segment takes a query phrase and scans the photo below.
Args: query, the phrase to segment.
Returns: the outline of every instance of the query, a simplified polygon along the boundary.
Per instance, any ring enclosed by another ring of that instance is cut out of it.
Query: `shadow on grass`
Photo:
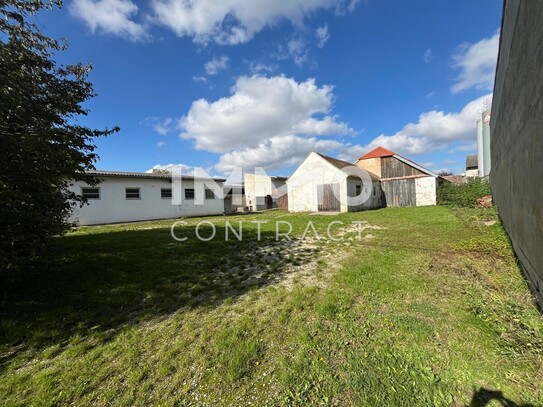
[[[310,261],[310,254],[298,256],[287,242],[275,240],[275,233],[262,231],[260,242],[255,234],[245,232],[241,243],[230,232],[229,241],[225,241],[225,228],[216,224],[216,238],[207,242],[198,241],[193,229],[185,228],[179,229],[178,237],[187,237],[186,242],[177,242],[171,237],[169,228],[115,231],[67,236],[56,239],[51,245],[48,256],[16,278],[10,288],[8,300],[0,309],[0,370],[21,351],[35,352],[53,345],[64,346],[74,336],[85,337],[91,335],[101,341],[107,341],[123,328],[154,317],[166,315],[178,310],[199,307],[215,307],[227,299],[237,297],[256,287],[261,287],[280,280],[295,265]],[[200,235],[211,236],[211,227],[200,228]]]
[[[537,407],[532,404],[524,403],[518,404],[512,400],[505,397],[501,391],[485,389],[486,388],[481,388],[474,391],[472,399],[470,403],[467,407],[484,407],[495,401],[499,402],[503,407]]]

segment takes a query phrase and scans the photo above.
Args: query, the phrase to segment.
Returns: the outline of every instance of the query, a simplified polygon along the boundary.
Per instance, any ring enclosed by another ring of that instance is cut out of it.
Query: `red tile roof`
[[[383,147],[380,146],[364,155],[359,158],[359,160],[374,158],[387,157],[395,155],[395,153]]]

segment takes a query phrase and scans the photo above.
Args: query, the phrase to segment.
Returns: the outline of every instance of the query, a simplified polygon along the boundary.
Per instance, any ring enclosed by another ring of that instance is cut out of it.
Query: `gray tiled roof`
[[[90,170],[85,172],[86,175],[94,176],[111,177],[139,178],[156,179],[170,179],[172,176],[172,174],[139,172],[117,171],[97,170]],[[182,179],[191,180],[195,178],[195,177],[187,175],[182,175],[181,177]],[[213,180],[221,182],[225,182],[225,179],[219,178],[212,178]]]

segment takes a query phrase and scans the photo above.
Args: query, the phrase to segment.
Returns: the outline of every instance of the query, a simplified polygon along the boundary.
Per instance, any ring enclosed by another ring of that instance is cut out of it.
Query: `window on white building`
[[[125,195],[126,199],[140,199],[140,188],[126,188],[125,191]]]
[[[170,188],[161,188],[161,198],[172,198],[172,189]]]
[[[81,190],[81,195],[87,199],[100,199],[100,188],[96,187],[82,187]]]

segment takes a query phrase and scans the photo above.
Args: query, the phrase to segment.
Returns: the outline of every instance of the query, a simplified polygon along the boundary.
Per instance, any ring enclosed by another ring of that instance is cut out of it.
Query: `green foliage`
[[[476,200],[491,193],[490,184],[488,180],[478,179],[474,179],[462,184],[458,185],[446,182],[447,183],[442,184],[438,191],[437,199],[438,205],[449,205],[461,207],[472,207],[476,206]]]
[[[77,124],[77,118],[89,112],[81,105],[94,96],[92,85],[86,80],[91,67],[79,64],[60,66],[53,60],[54,52],[65,50],[66,44],[42,35],[36,25],[26,22],[42,8],[50,9],[62,5],[60,1],[1,0],[0,6],[0,201],[0,275],[21,266],[21,260],[35,256],[44,245],[49,237],[60,234],[68,228],[67,217],[73,205],[84,202],[83,198],[67,190],[70,179],[80,179],[83,171],[91,169],[97,158],[93,141],[94,137],[107,135],[118,129],[100,131],[91,129]]]

